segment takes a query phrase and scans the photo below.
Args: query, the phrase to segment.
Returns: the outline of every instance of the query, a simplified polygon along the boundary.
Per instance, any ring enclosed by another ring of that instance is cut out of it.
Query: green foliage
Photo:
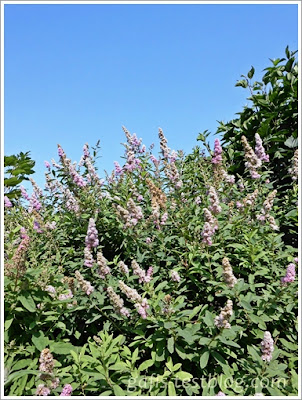
[[[4,164],[5,172],[4,185],[6,189],[6,196],[10,199],[17,199],[21,196],[21,192],[18,187],[24,180],[28,180],[28,176],[34,173],[33,166],[34,168],[35,162],[30,157],[28,152],[25,153],[21,152],[16,155],[4,156]]]
[[[273,157],[261,170],[259,179],[252,179],[242,166],[245,162],[241,159],[242,172],[232,179],[225,176],[236,164],[229,160],[232,145],[226,148],[219,163],[213,164],[213,152],[207,142],[208,131],[197,138],[210,152],[209,156],[198,146],[187,156],[171,152],[160,130],[161,155],[157,163],[151,150],[145,150],[137,138],[125,130],[127,139],[123,170],[117,168],[103,183],[98,177],[94,162],[98,147],[89,155],[89,147],[85,147],[81,166],[73,166],[61,148],[59,164],[47,174],[47,191],[42,194],[33,186],[42,208],[17,203],[5,211],[5,322],[4,327],[5,361],[5,394],[12,396],[33,396],[41,385],[46,385],[52,395],[60,395],[65,385],[70,384],[75,396],[214,396],[220,391],[230,396],[252,396],[260,392],[266,395],[282,396],[297,395],[298,383],[297,279],[282,284],[289,263],[296,263],[297,251],[294,240],[291,245],[284,242],[284,234],[275,228],[286,215],[293,236],[297,237],[296,205],[298,192],[296,181],[288,181],[287,201],[274,200],[262,220],[263,209],[274,188],[273,183],[266,179],[274,173],[275,161]],[[261,342],[266,331],[271,333],[275,347],[270,362],[262,360]],[[222,328],[217,318],[228,301],[232,301],[232,313],[228,314],[228,327]],[[41,374],[42,356],[47,348],[54,360],[48,374]],[[87,232],[93,218],[99,242],[88,248]],[[226,259],[232,267],[233,284],[227,280]],[[212,210],[211,221],[206,215],[205,208]],[[128,272],[120,267],[121,260],[129,267]],[[210,226],[210,243],[207,238],[207,222]],[[93,259],[87,267],[87,253]],[[254,74],[253,68],[248,74],[250,80]],[[120,280],[131,289],[125,290]]]
[[[272,65],[266,68],[261,81],[252,81],[255,71],[253,67],[246,76],[242,75],[242,79],[237,82],[235,86],[243,87],[249,91],[248,104],[242,111],[237,113],[238,117],[226,123],[221,121],[217,133],[222,134],[223,143],[225,147],[227,160],[230,164],[229,171],[232,173],[242,175],[244,171],[244,160],[240,137],[244,134],[249,142],[253,145],[255,133],[259,133],[271,161],[270,170],[270,179],[278,192],[278,196],[281,200],[292,201],[288,197],[287,193],[291,185],[291,178],[288,173],[295,151],[298,146],[298,66],[296,56],[296,51],[292,52],[287,47],[285,51],[286,58],[279,58],[271,61]],[[280,221],[281,231],[285,233],[285,240],[289,245],[294,238],[287,223],[287,219],[284,214]]]

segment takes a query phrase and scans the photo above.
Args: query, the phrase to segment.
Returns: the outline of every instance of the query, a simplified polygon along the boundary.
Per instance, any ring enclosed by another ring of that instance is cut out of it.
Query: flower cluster
[[[122,292],[131,300],[135,302],[141,302],[142,300],[142,298],[138,293],[136,289],[133,289],[125,284],[124,282],[120,280],[119,283],[119,287]]]
[[[252,193],[247,195],[246,198],[243,199],[243,205],[246,207],[252,207],[254,206],[259,193],[258,189],[254,189],[256,190]]]
[[[263,223],[267,220],[269,222],[270,226],[273,230],[278,230],[279,228],[276,224],[274,217],[270,215],[269,214],[272,208],[275,196],[276,196],[277,192],[275,189],[274,191],[270,193],[265,201],[264,200],[263,206],[261,210],[261,213],[256,215],[256,217],[259,221]]]
[[[98,236],[98,232],[96,228],[95,221],[93,218],[90,218],[89,221],[87,233],[85,240],[85,244],[88,249],[96,248],[99,244]]]
[[[36,395],[41,396],[46,396],[50,394],[51,389],[56,389],[59,385],[60,381],[58,377],[54,377],[54,360],[52,355],[49,349],[45,347],[42,351],[40,355],[39,362],[40,363],[39,368],[40,373],[39,378],[47,383],[37,385],[36,391]]]
[[[78,271],[79,270],[75,271],[75,276],[82,291],[83,290],[86,294],[86,295],[90,295],[94,290],[94,288],[89,281],[84,280],[84,279],[80,272]]]
[[[287,271],[285,276],[281,278],[281,283],[284,285],[294,282],[296,273],[295,271],[295,267],[296,267],[294,263],[290,263],[287,267]]]
[[[121,261],[118,263],[118,267],[122,274],[127,275],[129,272],[128,266],[122,261]]]
[[[113,288],[109,286],[107,289],[107,292],[109,296],[110,301],[112,304],[116,312],[121,315],[128,317],[130,316],[130,313],[128,309],[124,307],[124,302],[122,298],[114,292]]]
[[[147,316],[147,310],[149,307],[147,299],[141,297],[136,290],[131,288],[124,283],[124,282],[120,280],[119,283],[119,287],[120,289],[127,297],[129,299],[135,303],[135,307],[140,315],[144,320]]]
[[[159,135],[160,143],[160,148],[164,159],[168,159],[169,157],[170,150],[168,146],[167,145],[167,140],[163,133],[162,129],[160,128],[159,127],[158,137]]]
[[[56,289],[51,285],[49,285],[45,287],[45,291],[48,292],[49,295],[53,298],[55,298],[57,294]]]
[[[91,268],[93,267],[94,261],[93,255],[91,250],[90,247],[85,247],[84,250],[84,265],[87,267]]]
[[[143,215],[141,207],[135,204],[134,199],[130,198],[127,203],[127,209],[124,209],[122,206],[118,205],[114,205],[117,215],[121,218],[124,223],[124,227],[127,228],[132,227],[136,225],[140,219],[143,219]]]
[[[257,132],[255,135],[255,143],[256,141],[255,149],[255,153],[259,160],[266,162],[269,162],[269,154],[268,156],[265,152],[264,146],[263,148],[262,140],[259,134]]]
[[[71,394],[73,390],[72,386],[69,384],[65,384],[61,393],[60,396],[71,396]]]
[[[130,198],[127,203],[127,209],[129,213],[130,221],[127,222],[131,225],[129,226],[135,226],[139,220],[143,219],[143,215],[141,207],[135,204],[134,200],[131,198]]]
[[[11,208],[13,206],[11,202],[7,196],[4,196],[4,206],[7,208]]]
[[[209,210],[214,214],[219,214],[221,211],[222,210],[220,205],[219,204],[219,199],[216,191],[214,187],[212,185],[209,190],[209,195],[210,205]]]
[[[270,362],[272,359],[272,354],[274,350],[274,342],[272,338],[271,334],[268,330],[264,333],[264,337],[262,341],[261,342],[262,360],[265,361]]]
[[[180,276],[177,271],[173,270],[171,272],[171,277],[172,281],[177,282],[179,283],[181,279]]]
[[[136,260],[132,260],[131,265],[132,268],[135,275],[137,275],[139,278],[139,283],[143,283],[141,282],[147,283],[151,281],[153,273],[153,268],[151,267],[148,268],[147,272],[140,267]]]
[[[44,384],[39,384],[36,389],[36,395],[39,396],[48,396],[50,393],[50,389]]]
[[[24,274],[25,272],[25,262],[26,254],[30,244],[30,238],[28,235],[24,233],[21,242],[18,247],[12,258],[11,263],[12,264],[6,264],[5,267],[5,274],[8,276],[17,275],[15,276],[20,276]]]
[[[97,258],[98,272],[99,276],[103,279],[105,279],[106,275],[110,274],[111,272],[111,270],[107,264],[107,260],[103,255],[101,251],[99,250],[97,254]]]
[[[90,183],[92,182],[96,184],[99,188],[103,186],[104,182],[104,180],[100,179],[92,162],[92,159],[90,155],[89,148],[88,144],[86,143],[83,147],[83,155],[81,160],[78,165],[85,165],[87,169],[88,172],[86,176],[87,182]]]
[[[230,175],[222,168],[221,167],[221,171],[223,179],[227,182],[226,183],[230,184],[234,184],[235,182],[235,177],[234,175]]]
[[[215,232],[218,228],[218,222],[217,220],[207,208],[203,208],[204,213],[205,221],[204,227],[202,233],[203,241],[206,245],[211,246],[212,244],[212,238]]]
[[[223,271],[223,278],[227,285],[231,288],[235,287],[234,286],[237,282],[237,278],[234,276],[233,271],[228,258],[226,257],[224,257],[222,261]]]
[[[214,146],[214,154],[212,158],[212,163],[215,164],[221,164],[222,160],[222,148],[219,139],[215,139]]]
[[[52,230],[56,229],[56,223],[55,221],[49,222],[50,221],[46,222],[45,227],[47,230]]]
[[[252,148],[249,144],[244,134],[241,138],[242,143],[244,148],[246,162],[245,163],[246,168],[248,169],[252,178],[252,179],[256,179],[260,178],[260,174],[256,171],[261,167],[262,163],[262,162],[257,156],[254,152]]]
[[[45,348],[46,349],[43,349],[40,355],[39,362],[40,363],[39,370],[44,373],[47,374],[52,374],[53,372],[54,364],[54,360],[52,355],[49,349]]]
[[[71,290],[69,289],[68,288],[68,292],[63,294],[60,294],[58,298],[58,299],[62,301],[73,298],[73,294]]]
[[[63,185],[59,185],[59,186],[62,190],[62,193],[65,198],[65,203],[66,207],[69,211],[73,211],[76,215],[79,213],[80,209],[78,202],[74,196],[68,188],[63,187]]]
[[[135,304],[135,307],[142,318],[145,319],[147,318],[147,310],[149,307],[149,306],[148,302],[146,298],[143,298],[141,302]]]
[[[216,316],[214,322],[216,327],[217,326],[219,328],[223,328],[230,329],[231,327],[229,320],[233,313],[233,304],[232,300],[227,300],[225,307],[222,308],[219,316]]]
[[[67,158],[65,153],[60,145],[58,145],[58,152],[60,159],[65,171],[68,173],[74,183],[79,187],[84,187],[88,184],[84,180],[82,176],[76,171],[75,164],[72,164],[70,159]]]
[[[36,192],[33,192],[31,196],[29,202],[30,200],[29,212],[33,212],[33,210],[39,211],[40,210],[42,206],[39,200]]]

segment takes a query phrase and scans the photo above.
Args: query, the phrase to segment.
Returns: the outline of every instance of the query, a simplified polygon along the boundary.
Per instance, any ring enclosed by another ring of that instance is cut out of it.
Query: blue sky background
[[[70,159],[79,161],[85,141],[92,145],[100,138],[102,150],[98,165],[101,170],[113,170],[113,161],[118,160],[125,149],[119,144],[125,140],[121,126],[125,125],[129,131],[138,135],[147,146],[157,141],[158,126],[163,129],[171,149],[182,149],[188,154],[195,145],[198,133],[208,129],[214,134],[218,125],[217,120],[229,121],[246,103],[247,91],[234,86],[241,74],[246,74],[252,65],[256,68],[255,78],[261,78],[263,69],[269,65],[269,58],[283,57],[286,45],[292,50],[298,49],[298,6],[287,4],[240,4],[124,5],[24,5],[5,5],[5,155],[29,150],[36,163],[36,173],[34,177],[40,186],[44,186],[44,160],[57,159],[57,143],[61,144]]]

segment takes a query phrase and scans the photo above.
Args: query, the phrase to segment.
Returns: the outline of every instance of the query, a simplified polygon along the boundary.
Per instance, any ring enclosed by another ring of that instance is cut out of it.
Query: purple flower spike
[[[295,278],[295,265],[294,263],[290,263],[287,268],[287,270],[286,275],[282,278],[281,279],[282,284],[287,285],[285,284],[290,283],[294,282]]]
[[[99,245],[98,234],[98,232],[96,228],[95,221],[93,218],[90,218],[86,237],[85,242],[86,247],[90,249],[95,248]]]
[[[212,159],[212,163],[215,164],[221,164],[222,160],[222,148],[219,139],[215,139],[214,146],[214,155]]]
[[[66,384],[63,388],[62,392],[61,392],[60,396],[70,396],[73,390],[71,385],[70,384]]]
[[[6,208],[11,208],[13,206],[11,202],[7,196],[4,196],[4,204]]]

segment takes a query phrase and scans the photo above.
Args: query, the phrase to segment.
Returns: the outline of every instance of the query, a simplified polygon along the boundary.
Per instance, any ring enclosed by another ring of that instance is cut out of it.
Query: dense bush
[[[221,121],[217,133],[223,133],[223,143],[225,147],[227,160],[230,164],[230,172],[241,175],[244,171],[243,152],[241,144],[241,136],[245,135],[250,143],[255,144],[255,133],[259,134],[263,142],[270,160],[270,179],[278,192],[277,197],[288,202],[287,194],[290,189],[292,180],[289,171],[294,154],[298,146],[298,64],[296,58],[296,51],[292,52],[287,47],[285,51],[286,58],[271,60],[272,65],[266,68],[261,81],[252,81],[255,71],[253,66],[246,76],[242,74],[242,78],[235,85],[244,88],[249,92],[248,103],[242,111],[238,113],[238,117],[226,123]],[[296,233],[291,231],[291,224],[288,224],[288,219],[297,219],[296,204],[288,204],[287,213],[280,216],[280,231],[285,233],[284,241],[289,244],[296,239]]]
[[[244,137],[240,151],[244,151],[246,166],[240,175],[231,175],[219,142],[215,141],[214,151],[208,156],[199,146],[187,157],[169,149],[163,131],[159,131],[161,154],[156,156],[124,128],[126,136],[124,166],[115,163],[115,171],[103,181],[98,177],[94,161],[98,148],[91,154],[88,144],[84,146],[83,156],[77,165],[73,164],[59,145],[59,162],[46,163],[46,191],[42,192],[34,182],[31,197],[23,190],[23,198],[13,206],[6,202],[5,215],[5,390],[7,395],[69,395],[154,395],[253,395],[261,392],[267,395],[297,395],[297,281],[294,276],[297,263],[297,248],[283,242],[283,234],[278,231],[280,218],[287,212],[287,202],[276,201],[276,192],[270,179],[275,160],[265,161],[265,151],[258,139],[255,152]],[[297,181],[292,179],[287,194],[292,202],[297,202]],[[298,174],[295,164],[289,173],[293,179]],[[291,228],[296,231],[296,223],[293,219]]]

